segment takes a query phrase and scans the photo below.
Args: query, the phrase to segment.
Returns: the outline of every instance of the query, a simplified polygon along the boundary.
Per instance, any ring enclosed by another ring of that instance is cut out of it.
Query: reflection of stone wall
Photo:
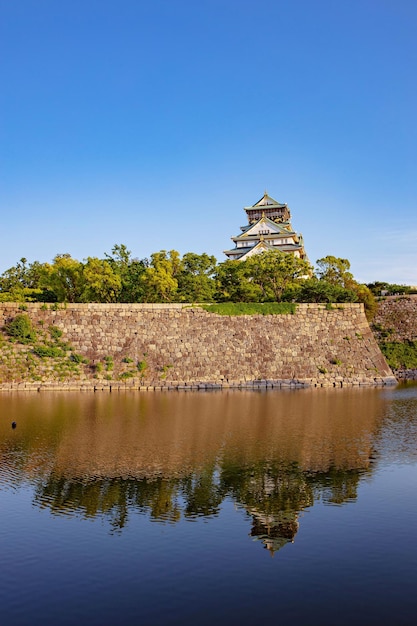
[[[134,363],[146,359],[146,371],[122,385],[135,386],[221,385],[226,386],[245,385],[250,386],[311,384],[309,385],[381,384],[392,375],[377,345],[364,314],[362,305],[346,303],[328,311],[323,304],[298,304],[296,315],[242,316],[231,317],[215,315],[198,308],[183,305],[131,304],[73,304],[58,310],[43,310],[39,304],[27,304],[27,311],[34,323],[53,324],[63,330],[63,339],[70,342],[77,352],[88,358],[93,363],[111,354],[117,364],[127,357]],[[0,305],[0,325],[20,312],[17,304],[5,303]],[[102,380],[102,387],[123,383]],[[92,384],[96,383],[91,372]]]

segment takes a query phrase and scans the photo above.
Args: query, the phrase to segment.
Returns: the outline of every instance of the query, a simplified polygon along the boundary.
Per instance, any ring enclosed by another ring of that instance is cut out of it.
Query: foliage
[[[216,265],[216,260],[214,256],[210,256],[204,253],[200,255],[189,252],[184,255],[181,262],[181,267],[177,277],[178,285],[178,292],[179,300],[185,302],[208,302],[213,301],[214,297],[215,289],[214,273]]]
[[[79,354],[72,352],[70,356],[70,361],[75,362],[73,363],[79,364],[83,363],[84,364],[88,363],[88,361],[86,358]]]
[[[120,275],[114,269],[108,261],[99,259],[94,257],[88,257],[86,262],[83,267],[83,285],[82,300],[86,302],[102,302],[106,303],[117,302],[122,288],[122,283]]]
[[[261,288],[253,282],[248,275],[247,267],[243,262],[228,260],[217,266],[215,273],[216,289],[214,300],[218,302],[259,302],[261,299]]]
[[[329,255],[316,261],[318,268],[317,274],[320,280],[324,280],[329,283],[335,285],[340,285],[348,289],[353,279],[353,276],[350,272],[350,262],[346,259],[339,258],[331,255]]]
[[[339,295],[335,301],[345,301],[360,302],[364,304],[365,311],[368,321],[372,319],[376,311],[377,304],[374,295],[368,287],[355,281],[350,271],[350,262],[346,259],[339,258],[329,255],[317,261],[318,269],[317,273],[320,281],[324,281],[328,284],[339,290]]]
[[[161,379],[166,379],[168,372],[173,366],[174,365],[168,364],[161,366],[160,371]]]
[[[57,308],[61,302],[191,302],[243,302],[364,302],[367,318],[371,319],[376,306],[373,289],[389,283],[375,283],[372,289],[353,280],[348,260],[329,255],[318,260],[316,277],[307,262],[287,253],[272,251],[252,256],[244,261],[228,260],[218,264],[214,256],[189,252],[182,256],[175,250],[154,252],[149,259],[132,258],[132,254],[124,244],[115,244],[110,254],[105,254],[103,259],[89,257],[82,262],[72,258],[69,254],[57,254],[51,264],[35,262],[30,264],[23,258],[0,276],[0,301],[15,301],[23,303],[27,301],[52,302]],[[398,293],[402,293],[398,285],[391,285]]]
[[[65,356],[65,352],[60,347],[40,344],[36,344],[33,349],[34,354],[40,357],[56,358]]]
[[[417,341],[409,341],[404,343],[396,342],[392,342],[380,343],[380,347],[391,368],[396,369],[412,369],[417,368]]]
[[[289,314],[294,314],[296,309],[296,304],[287,302],[250,303],[221,303],[202,306],[207,312],[223,315],[235,316],[240,315],[252,315],[257,314],[266,315]]]
[[[391,284],[387,282],[375,281],[375,282],[367,284],[367,286],[375,296],[388,295],[406,295],[416,293],[416,290],[411,287],[411,286],[395,284]]]
[[[352,289],[348,289],[340,285],[332,283],[312,277],[300,283],[299,289],[295,299],[299,302],[313,302],[317,303],[324,302],[330,303],[341,302],[357,302],[357,296]]]
[[[78,302],[81,300],[84,288],[83,271],[83,267],[81,263],[73,258],[68,254],[60,254],[55,257],[52,265],[47,263],[43,265],[40,280],[40,286],[54,293],[58,302]]]
[[[142,302],[144,289],[142,280],[144,271],[148,264],[147,260],[132,259],[131,253],[124,244],[114,244],[111,255],[105,254],[106,260],[111,266],[114,272],[119,276],[121,283],[121,288],[118,295],[118,302]]]
[[[126,372],[122,372],[119,377],[121,379],[125,379],[132,378],[135,376],[135,372],[131,371],[124,371]]]
[[[174,250],[167,252],[164,250],[151,254],[150,266],[146,268],[143,275],[144,296],[146,302],[172,302],[176,300],[176,296],[178,285],[177,276],[180,270],[180,257],[178,252]]]
[[[8,335],[15,340],[23,344],[31,343],[36,340],[36,332],[28,315],[24,313],[16,315],[16,317],[5,325],[5,330]]]
[[[264,253],[252,256],[243,262],[247,273],[250,277],[252,282],[260,288],[261,294],[261,301],[280,301],[286,288],[309,275],[310,271],[310,267],[307,262],[291,254],[285,253],[281,251],[269,251]]]
[[[51,338],[52,339],[56,341],[59,340],[63,333],[63,331],[56,326],[52,325],[50,325],[48,329],[50,334]]]
[[[114,368],[114,364],[113,357],[111,356],[105,356],[104,358],[105,364],[105,368],[108,372],[113,370]]]
[[[352,290],[356,293],[358,301],[364,303],[365,312],[366,316],[369,321],[373,319],[377,309],[377,302],[374,295],[368,287],[364,284],[354,283],[352,286]]]

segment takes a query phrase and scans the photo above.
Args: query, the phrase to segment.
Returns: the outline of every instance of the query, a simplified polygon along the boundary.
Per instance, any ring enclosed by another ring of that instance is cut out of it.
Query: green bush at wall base
[[[417,341],[410,341],[405,343],[395,342],[391,342],[381,343],[380,346],[382,352],[391,368],[396,369],[413,369],[417,368]]]

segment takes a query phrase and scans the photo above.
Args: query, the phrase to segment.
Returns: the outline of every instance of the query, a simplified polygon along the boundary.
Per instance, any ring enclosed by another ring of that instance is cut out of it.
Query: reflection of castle
[[[52,514],[105,519],[113,532],[120,532],[128,525],[132,515],[139,514],[156,523],[175,524],[199,517],[206,519],[221,514],[222,504],[226,498],[248,513],[247,530],[252,538],[272,553],[296,538],[299,514],[318,500],[336,505],[355,500],[359,482],[371,465],[373,434],[377,428],[381,395],[361,390],[360,394],[347,392],[342,394],[296,394],[265,395],[259,405],[259,398],[252,394],[176,395],[168,400],[165,394],[137,398],[129,395],[118,398],[97,397],[75,395],[59,401],[52,396],[27,399],[29,407],[24,438],[21,429],[11,438],[10,451],[5,443],[0,452],[0,475],[9,472],[12,483],[33,484],[35,506],[49,509]],[[43,430],[39,437],[39,402],[43,408]],[[299,415],[301,419],[289,420],[287,415]],[[334,420],[335,413],[345,418]]]
[[[262,542],[264,546],[272,555],[288,543],[293,543],[294,539],[299,527],[298,518],[298,514],[292,511],[266,515],[254,510],[247,510],[252,517],[252,526],[250,534],[254,539]]]
[[[41,508],[48,507],[54,515],[75,515],[90,518],[104,516],[109,522],[113,532],[120,532],[128,522],[130,514],[136,511],[157,523],[174,523],[198,517],[209,518],[219,513],[221,503],[226,498],[231,498],[239,508],[243,508],[252,519],[250,536],[261,543],[272,555],[288,543],[294,541],[299,527],[298,519],[300,512],[313,505],[316,499],[338,504],[355,499],[361,470],[338,470],[332,468],[327,472],[310,473],[302,470],[295,464],[286,465],[263,461],[249,466],[230,462],[214,471],[212,466],[196,470],[185,476],[122,479],[112,478],[80,481],[75,478],[67,478],[51,473],[46,481],[44,474],[36,486],[34,503]]]

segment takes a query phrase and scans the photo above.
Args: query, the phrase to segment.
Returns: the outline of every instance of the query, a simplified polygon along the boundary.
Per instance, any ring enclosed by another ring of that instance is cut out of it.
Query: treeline
[[[146,302],[275,302],[285,301],[298,302],[363,302],[370,315],[376,304],[371,289],[353,279],[348,260],[330,256],[318,259],[316,271],[305,261],[280,251],[272,251],[253,256],[242,262],[228,260],[218,263],[214,256],[189,252],[181,256],[176,250],[155,252],[149,258],[141,259],[133,258],[126,246],[122,244],[114,246],[110,254],[105,253],[104,258],[89,257],[81,262],[66,254],[57,254],[52,263],[28,262],[23,258],[0,276],[0,301],[81,302],[123,303]]]

